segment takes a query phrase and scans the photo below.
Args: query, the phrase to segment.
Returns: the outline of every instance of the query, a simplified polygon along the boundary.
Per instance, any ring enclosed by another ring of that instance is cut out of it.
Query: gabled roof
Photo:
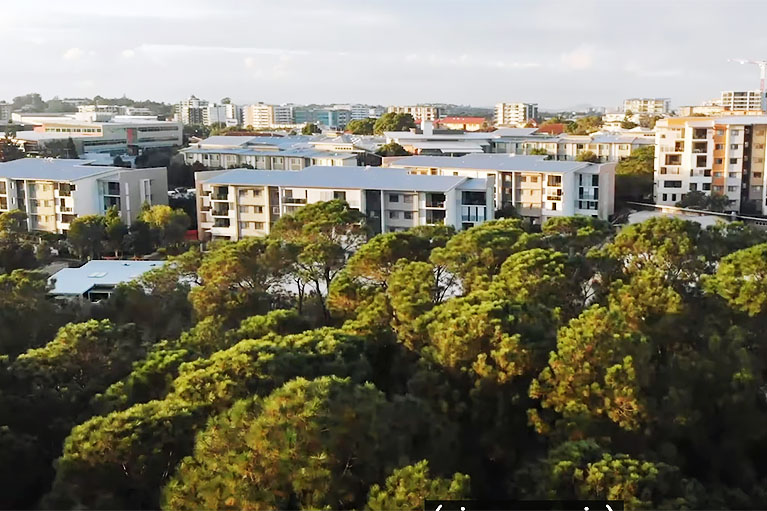
[[[120,167],[91,165],[95,160],[38,158],[23,158],[8,162],[0,163],[0,178],[41,180],[62,181],[74,181],[85,178],[119,171],[128,170]]]
[[[201,181],[207,184],[253,186],[283,186],[305,188],[356,189],[379,190],[447,192],[468,182],[471,178],[459,176],[432,176],[409,174],[406,170],[363,167],[311,166],[299,171],[265,171],[238,169],[203,178]],[[476,184],[471,181],[472,190]]]
[[[535,156],[507,154],[484,154],[469,154],[460,157],[440,156],[411,156],[398,159],[391,164],[394,167],[406,167],[487,170],[510,171],[530,171],[564,173],[584,169],[593,164],[587,162],[546,160],[544,156]]]

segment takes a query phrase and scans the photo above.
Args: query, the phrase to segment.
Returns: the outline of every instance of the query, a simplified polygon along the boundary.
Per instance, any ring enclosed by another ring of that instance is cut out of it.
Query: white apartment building
[[[209,105],[202,109],[203,118],[201,123],[207,126],[211,126],[215,124],[222,124],[226,126],[238,126],[241,121],[241,113],[239,108],[237,105],[229,104],[225,104],[221,105]]]
[[[670,113],[670,99],[666,98],[630,98],[624,100],[623,112],[631,111],[634,114],[666,115]]]
[[[12,105],[4,101],[0,101],[0,122],[6,123],[11,120],[12,110]]]
[[[534,103],[497,103],[495,109],[495,122],[497,126],[521,127],[525,126],[527,122],[538,117],[538,105]]]
[[[459,230],[468,228],[493,218],[492,195],[492,184],[488,179],[457,176],[425,176],[413,175],[403,170],[374,168],[348,168],[313,166],[297,172],[277,171],[252,172],[244,169],[214,172],[200,172],[196,173],[198,223],[200,240],[217,239],[237,240],[250,236],[262,236],[270,233],[273,223],[281,216],[294,213],[307,204],[336,199],[346,200],[350,207],[365,214],[368,224],[375,233],[401,231],[420,225],[447,224]]]
[[[213,136],[193,144],[180,151],[188,165],[199,163],[211,169],[221,168],[226,169],[240,168],[246,165],[258,170],[299,170],[312,165],[339,166],[357,166],[358,162],[357,155],[350,152],[329,151],[313,148],[310,144],[311,137],[300,135],[288,137],[248,136]]]
[[[405,170],[414,174],[436,176],[463,176],[475,178],[487,178],[492,184],[494,197],[493,202],[497,209],[513,205],[520,215],[540,224],[550,217],[580,215],[596,217],[606,220],[614,213],[614,163],[600,164],[546,160],[544,156],[519,156],[512,154],[469,154],[461,157],[437,156],[414,156],[390,159],[384,166]]]
[[[758,90],[751,90],[747,91],[722,91],[719,104],[724,112],[750,112],[748,111],[762,112],[763,105],[761,92]]]
[[[593,134],[591,135],[571,135],[545,136],[537,135],[528,137],[517,144],[518,154],[529,154],[534,150],[545,150],[554,160],[565,161],[576,160],[579,154],[588,151],[593,152],[601,162],[617,162],[630,155],[637,148],[654,145],[655,141],[653,137],[643,135],[616,134]]]
[[[388,106],[388,113],[394,113],[409,114],[417,121],[434,121],[440,117],[440,108],[433,106],[418,105],[414,106]]]
[[[654,197],[657,205],[675,205],[690,191],[699,191],[708,195],[715,194],[725,195],[729,200],[728,211],[750,214],[767,214],[767,173],[765,167],[765,147],[767,143],[767,116],[739,116],[731,115],[713,118],[690,117],[661,119],[656,125],[656,146],[654,182]]]
[[[199,125],[204,123],[204,110],[209,106],[209,102],[198,98],[193,95],[190,98],[183,100],[175,106],[175,118],[183,124],[186,125]]]
[[[376,118],[380,117],[383,113],[382,109],[377,107],[372,107],[368,105],[359,104],[350,105],[351,120],[359,120],[369,118]]]
[[[128,225],[137,217],[143,204],[167,204],[167,170],[163,168],[130,169],[92,165],[88,160],[26,158],[0,164],[0,213],[18,208],[28,214],[28,229],[64,234],[68,231],[71,221],[80,216],[96,214],[102,215],[113,206],[117,207],[124,222]]]

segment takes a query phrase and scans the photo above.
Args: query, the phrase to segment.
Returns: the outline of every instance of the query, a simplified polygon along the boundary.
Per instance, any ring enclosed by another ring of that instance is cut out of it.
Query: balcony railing
[[[431,208],[444,208],[445,206],[445,201],[435,201],[427,200],[426,203],[426,207]]]
[[[301,198],[283,197],[282,201],[284,205],[285,204],[304,204],[308,203],[306,198]]]

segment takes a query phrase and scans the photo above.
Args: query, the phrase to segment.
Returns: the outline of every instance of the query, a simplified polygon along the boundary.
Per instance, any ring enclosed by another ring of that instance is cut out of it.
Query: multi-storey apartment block
[[[719,104],[724,112],[762,112],[763,106],[763,100],[762,93],[758,90],[750,90],[748,91],[722,91]]]
[[[262,236],[269,233],[274,222],[283,215],[294,213],[307,204],[336,199],[345,200],[351,207],[365,214],[369,226],[374,233],[399,231],[420,225],[444,224],[453,226],[457,229],[465,229],[493,218],[492,182],[486,179],[457,176],[417,176],[402,170],[358,167],[348,168],[313,166],[298,172],[274,171],[255,172],[243,169],[227,171],[198,172],[196,176],[199,235],[201,240],[216,239],[236,240],[250,236]]]
[[[538,105],[534,103],[497,103],[495,109],[495,122],[497,126],[523,127],[529,121],[538,117]]]
[[[582,162],[547,161],[543,156],[524,156],[493,154],[470,154],[462,157],[430,156],[412,156],[387,161],[386,166],[404,169],[413,174],[440,176],[464,176],[478,178],[486,178],[493,183],[494,203],[496,208],[514,206],[521,215],[539,223],[556,216],[584,215],[607,219],[614,213],[614,174],[615,164],[597,164]]]
[[[631,98],[624,100],[623,111],[635,114],[665,115],[670,113],[670,99],[666,98]]]
[[[724,116],[715,118],[669,118],[658,121],[656,125],[656,146],[654,182],[654,196],[656,204],[673,205],[679,201],[690,191],[698,191],[708,194],[721,194],[729,199],[728,211],[750,214],[767,214],[765,154],[765,146],[767,142],[767,116]]]
[[[0,122],[5,123],[11,119],[12,109],[12,105],[4,101],[0,101]]]
[[[129,225],[137,217],[143,204],[167,204],[167,172],[165,168],[130,169],[92,165],[86,160],[48,159],[26,158],[0,164],[0,212],[18,209],[27,212],[29,229],[63,234],[68,231],[71,221],[79,216],[104,213],[113,206],[117,207],[124,222]]]
[[[196,143],[180,151],[188,165],[199,163],[211,169],[219,169],[240,168],[246,165],[259,170],[299,170],[312,165],[339,166],[355,166],[359,163],[357,155],[350,152],[327,151],[316,149],[310,145],[311,137],[298,135],[293,137],[239,136],[213,136]]]
[[[440,111],[439,107],[422,105],[417,105],[413,106],[388,106],[388,113],[394,113],[409,114],[417,121],[436,121],[440,116]]]
[[[190,98],[183,100],[174,106],[176,120],[185,125],[196,125],[203,124],[204,120],[204,111],[209,104],[208,100],[201,100],[193,95]]]
[[[517,144],[517,150],[519,154],[529,154],[534,150],[545,150],[550,157],[556,160],[563,161],[576,160],[579,154],[588,151],[594,153],[601,162],[616,162],[625,157],[630,156],[632,151],[641,147],[654,145],[654,138],[645,136],[623,135],[591,134],[593,135],[561,135],[552,137],[537,135],[528,137]]]

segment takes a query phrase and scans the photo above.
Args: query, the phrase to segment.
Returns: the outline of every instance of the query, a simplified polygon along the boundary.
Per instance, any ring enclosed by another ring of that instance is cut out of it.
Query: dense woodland
[[[20,269],[0,275],[0,506],[5,508],[90,509],[420,509],[422,498],[623,498],[628,508],[763,508],[767,497],[767,234],[734,222],[704,229],[697,224],[663,217],[617,230],[606,222],[586,217],[557,218],[538,228],[517,219],[500,219],[458,233],[438,225],[369,237],[361,214],[338,201],[309,205],[279,220],[271,236],[190,248],[140,280],[120,287],[110,300],[91,306],[53,303],[45,296],[45,279],[33,270]],[[10,231],[0,222],[0,245]]]

